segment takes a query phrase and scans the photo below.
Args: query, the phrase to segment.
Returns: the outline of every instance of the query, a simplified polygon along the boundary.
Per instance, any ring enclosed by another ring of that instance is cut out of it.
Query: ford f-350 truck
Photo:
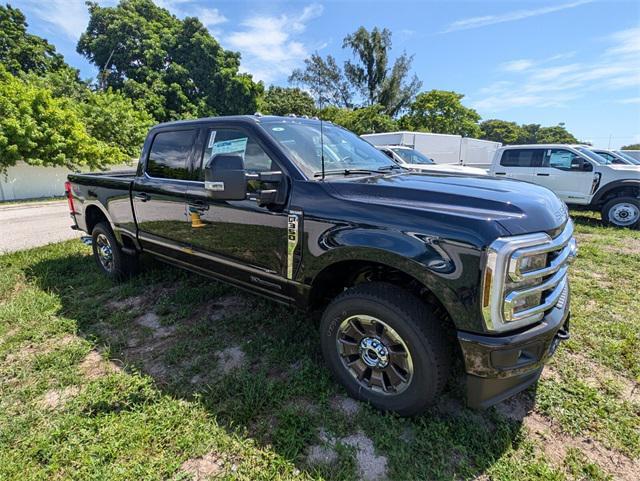
[[[378,408],[409,415],[421,412],[441,395],[456,356],[464,362],[468,405],[485,408],[534,384],[560,341],[569,337],[569,267],[577,252],[572,223],[564,203],[546,188],[514,180],[443,173],[406,171],[359,137],[331,123],[292,117],[234,116],[165,123],[150,129],[135,173],[71,174],[66,186],[74,228],[90,233],[97,266],[112,279],[123,279],[133,271],[142,252],[174,265],[322,315],[319,327],[322,352],[332,373],[351,395]]]

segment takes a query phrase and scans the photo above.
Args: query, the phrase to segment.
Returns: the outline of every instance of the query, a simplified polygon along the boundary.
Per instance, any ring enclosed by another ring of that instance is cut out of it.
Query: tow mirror
[[[288,186],[284,176],[281,171],[266,171],[254,174],[248,174],[249,181],[249,185],[253,187],[251,190],[256,194],[250,194],[250,198],[254,199],[260,205],[268,206],[271,205],[284,205],[286,202]]]
[[[226,200],[245,200],[247,192],[247,183],[243,159],[240,155],[234,154],[216,154],[210,160],[205,168],[205,188],[211,198]]]

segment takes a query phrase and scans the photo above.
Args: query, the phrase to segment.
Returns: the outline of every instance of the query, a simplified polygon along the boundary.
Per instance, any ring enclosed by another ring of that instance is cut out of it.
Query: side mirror
[[[210,160],[205,168],[205,189],[211,198],[226,200],[245,200],[247,192],[247,183],[245,175],[244,163],[242,157],[236,154],[216,154]]]
[[[285,176],[279,171],[266,171],[256,174],[248,174],[249,184],[253,186],[252,190],[256,194],[250,194],[250,198],[256,200],[260,206],[266,206],[272,205],[277,206],[281,206],[286,204],[288,185]]]
[[[588,172],[593,171],[593,166],[590,162],[584,161],[583,160],[582,167],[582,171]]]

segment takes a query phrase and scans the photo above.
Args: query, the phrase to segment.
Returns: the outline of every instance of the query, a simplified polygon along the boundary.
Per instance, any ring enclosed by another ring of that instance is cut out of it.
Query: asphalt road
[[[16,251],[44,245],[78,237],[84,234],[70,229],[72,223],[66,199],[61,201],[35,202],[20,204],[0,204],[0,253]]]

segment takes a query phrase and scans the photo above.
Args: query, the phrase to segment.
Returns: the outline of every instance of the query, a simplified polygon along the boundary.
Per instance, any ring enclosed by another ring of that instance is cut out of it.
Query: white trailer
[[[441,164],[461,164],[488,169],[491,163],[496,150],[501,147],[502,143],[470,138],[464,138],[460,135],[456,135],[416,132],[403,131],[386,133],[366,134],[361,136],[375,146],[390,145],[400,145],[413,148]]]

